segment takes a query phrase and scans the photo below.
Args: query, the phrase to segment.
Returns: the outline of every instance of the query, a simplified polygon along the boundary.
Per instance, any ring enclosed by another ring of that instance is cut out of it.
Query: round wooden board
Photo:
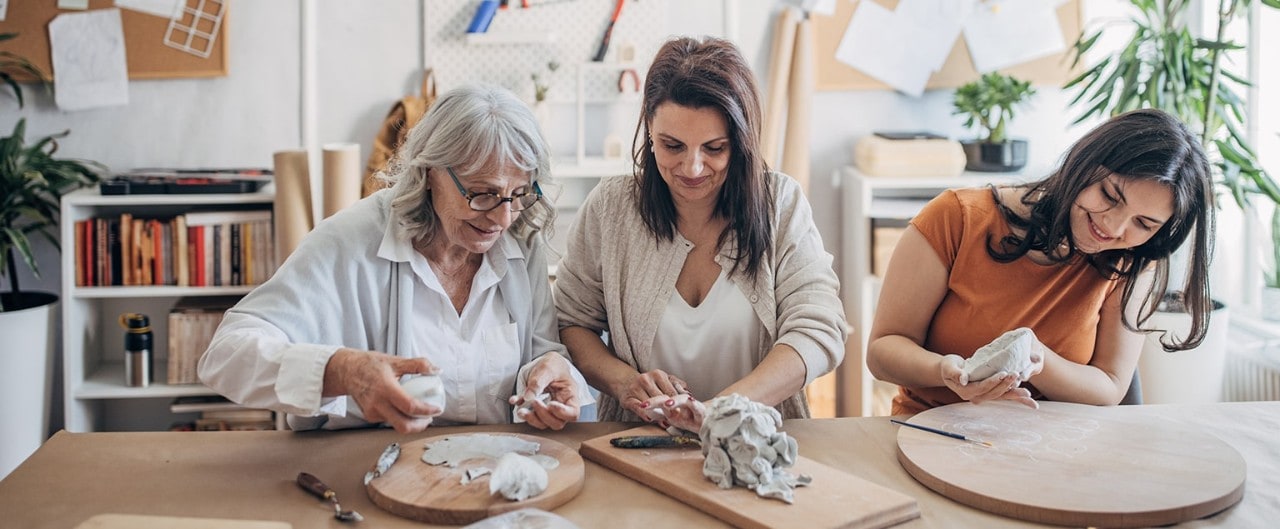
[[[1124,413],[1124,409],[1042,401],[1038,411],[1008,401],[979,404],[961,403],[928,410],[910,418],[911,423],[937,428],[990,442],[992,448],[902,426],[897,433],[898,460],[913,477],[931,489],[954,500],[996,514],[1043,523],[1078,526],[1130,527],[1166,525],[1204,517],[1236,504],[1243,496],[1246,465],[1238,451],[1217,438],[1162,419],[1148,419]]]
[[[466,524],[509,511],[530,507],[550,511],[575,497],[583,487],[585,464],[578,452],[554,440],[523,434],[478,433],[435,436],[402,443],[400,459],[385,473],[365,486],[369,496],[376,505],[396,515],[428,523],[445,524]],[[539,495],[517,502],[507,500],[500,494],[489,494],[489,475],[484,475],[463,486],[460,481],[467,469],[484,466],[492,469],[496,462],[489,459],[470,459],[451,469],[446,465],[430,465],[421,460],[429,443],[446,438],[470,437],[478,435],[511,436],[539,444],[538,454],[554,457],[561,464],[548,472],[548,488]]]

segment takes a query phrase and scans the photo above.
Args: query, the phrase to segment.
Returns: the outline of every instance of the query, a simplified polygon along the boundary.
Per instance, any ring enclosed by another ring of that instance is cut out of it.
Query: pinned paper
[[[89,6],[89,0],[57,0],[57,8],[64,10],[87,10]]]
[[[9,0],[0,0],[0,21],[4,21],[6,18]]]
[[[1055,9],[1062,0],[984,0],[974,11],[965,23],[964,37],[977,73],[986,73],[1060,52],[1066,47]]]
[[[836,51],[836,59],[857,69],[895,89],[914,96],[920,96],[933,70],[930,66],[929,54],[923,54],[912,38],[907,21],[875,2],[863,1],[858,6]]]
[[[128,104],[128,81],[124,39],[120,11],[115,8],[57,15],[48,25],[56,105],[63,110],[79,110]]]

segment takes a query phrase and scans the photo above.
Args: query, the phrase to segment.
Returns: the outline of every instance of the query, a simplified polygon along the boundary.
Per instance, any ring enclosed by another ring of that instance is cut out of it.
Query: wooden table
[[[386,429],[331,432],[58,433],[0,483],[0,527],[71,529],[97,513],[117,513],[285,521],[297,528],[344,527],[332,519],[332,509],[299,489],[293,482],[299,471],[311,472],[336,489],[344,507],[356,509],[367,518],[363,524],[345,527],[419,528],[425,525],[392,515],[376,507],[364,492],[362,476],[387,443],[411,441],[439,434],[475,431],[515,431],[548,437],[576,448],[580,441],[635,426],[623,423],[581,423],[560,432],[533,432],[523,426],[433,428],[407,437]],[[785,430],[799,440],[802,455],[917,498],[923,516],[897,528],[1034,527],[1038,525],[993,515],[956,503],[925,488],[907,474],[895,457],[897,427],[882,417],[786,421]],[[1179,527],[1267,527],[1280,515],[1280,415],[1280,402],[1122,407],[1123,413],[1145,414],[1216,435],[1239,451],[1248,463],[1245,497],[1239,504],[1212,517],[1184,524]],[[594,463],[587,462],[584,492],[555,511],[583,528],[728,527],[714,518]]]

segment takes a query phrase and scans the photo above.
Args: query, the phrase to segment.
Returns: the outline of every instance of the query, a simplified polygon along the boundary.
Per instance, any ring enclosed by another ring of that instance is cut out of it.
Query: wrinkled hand
[[[662,420],[655,416],[649,402],[653,397],[670,397],[689,393],[688,385],[681,379],[662,370],[653,370],[643,373],[637,373],[632,379],[619,397],[620,404],[626,409],[649,422],[657,422]]]
[[[405,392],[398,381],[403,374],[437,374],[441,371],[424,358],[404,358],[377,352],[343,348],[334,354],[326,366],[324,395],[328,396],[347,395],[354,399],[369,422],[385,422],[401,434],[421,432],[430,425],[434,416],[440,414],[443,410],[413,398]],[[331,387],[330,381],[335,382],[336,387]]]
[[[1020,387],[1022,381],[1019,374],[1002,372],[977,382],[969,383],[968,376],[963,369],[964,359],[957,355],[947,355],[942,358],[940,369],[941,377],[947,387],[957,394],[961,399],[977,404],[993,400],[1011,400],[1037,410],[1039,405],[1031,396],[1030,390]],[[1042,353],[1036,373],[1043,365]]]
[[[524,393],[520,395],[514,395],[508,399],[510,404],[520,407],[516,412],[519,417],[535,428],[561,430],[566,424],[578,420],[580,409],[576,383],[571,374],[571,369],[567,360],[561,355],[554,353],[548,353],[543,355],[529,372]],[[551,399],[546,403],[536,398],[545,391]]]

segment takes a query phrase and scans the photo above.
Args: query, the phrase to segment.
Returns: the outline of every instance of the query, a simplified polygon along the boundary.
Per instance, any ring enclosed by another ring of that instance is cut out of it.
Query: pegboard
[[[531,102],[534,90],[531,74],[538,71],[548,83],[547,102],[567,103],[576,101],[578,67],[592,60],[615,6],[614,0],[532,0],[533,8],[519,8],[520,0],[511,0],[512,7],[497,12],[486,33],[494,37],[522,35],[531,37],[520,41],[494,44],[468,43],[466,30],[479,4],[480,0],[430,0],[425,3],[425,56],[427,65],[433,68],[443,90],[467,82],[488,82],[506,87]],[[618,51],[629,44],[636,54],[631,65],[642,78],[656,52],[667,39],[665,0],[627,0],[613,31],[606,62],[617,63]],[[587,67],[584,71],[584,99],[589,102],[609,102],[619,99],[619,69]],[[557,61],[561,67],[553,73],[546,70],[549,61]]]

